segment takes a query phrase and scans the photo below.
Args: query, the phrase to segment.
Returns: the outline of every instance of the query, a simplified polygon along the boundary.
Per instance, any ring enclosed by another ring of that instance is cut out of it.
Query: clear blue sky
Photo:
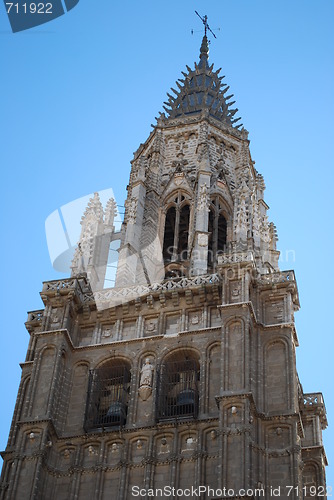
[[[51,266],[46,245],[44,223],[48,215],[62,205],[91,192],[112,187],[119,204],[124,201],[132,154],[147,137],[169,89],[184,69],[198,59],[201,33],[190,34],[191,29],[202,30],[194,9],[209,16],[210,27],[222,29],[210,47],[210,60],[220,67],[235,96],[244,127],[250,132],[252,156],[267,185],[266,201],[270,206],[270,219],[276,223],[283,257],[281,269],[295,269],[302,307],[296,318],[300,346],[297,351],[298,370],[305,392],[324,392],[330,426],[324,435],[328,458],[334,464],[333,379],[333,207],[333,45],[334,5],[331,0],[284,0],[140,1],[81,0],[70,13],[39,28],[16,34],[11,33],[4,6],[0,4],[1,82],[1,126],[2,204],[1,219],[2,305],[0,448],[5,448],[20,375],[19,362],[24,361],[29,336],[25,329],[26,311],[43,307],[39,295],[43,281],[61,277]],[[334,485],[333,466],[328,468],[328,484]],[[294,250],[295,259],[287,259],[285,253]]]

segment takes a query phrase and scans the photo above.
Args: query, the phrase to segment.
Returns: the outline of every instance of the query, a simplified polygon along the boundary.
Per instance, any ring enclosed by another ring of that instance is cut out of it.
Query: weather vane
[[[213,38],[217,38],[215,34],[211,29],[209,26],[208,22],[208,18],[207,15],[204,15],[204,17],[200,16],[198,12],[195,10],[196,15],[200,18],[203,23],[205,31],[205,36],[207,35],[207,31],[208,31],[215,37]],[[193,34],[193,29],[192,32]]]

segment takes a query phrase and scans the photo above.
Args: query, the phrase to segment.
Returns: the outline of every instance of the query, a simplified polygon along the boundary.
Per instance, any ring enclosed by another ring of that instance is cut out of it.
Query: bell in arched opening
[[[159,384],[158,411],[158,419],[162,419],[188,417],[196,418],[198,411],[198,400],[199,362],[197,356],[191,351],[184,350],[175,352],[165,360],[161,367]]]
[[[170,205],[166,213],[165,220],[163,246],[163,259],[166,266],[167,264],[165,277],[168,278],[174,275],[175,269],[172,271],[169,267],[169,263],[183,263],[187,261],[189,257],[189,248],[188,250],[189,238],[190,210],[190,206],[189,202],[181,192],[176,193],[178,194],[174,194],[171,200]],[[178,272],[179,276],[183,275],[183,270]],[[187,265],[181,267],[187,270]]]
[[[85,423],[85,429],[89,429],[101,427],[116,426],[124,425],[126,421],[131,374],[129,365],[120,360],[114,360],[99,368],[90,371],[89,382],[89,387]]]

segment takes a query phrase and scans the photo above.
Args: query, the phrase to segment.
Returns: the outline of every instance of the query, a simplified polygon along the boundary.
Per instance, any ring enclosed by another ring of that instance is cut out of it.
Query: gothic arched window
[[[198,383],[200,374],[198,357],[191,351],[184,350],[171,354],[162,364],[159,375],[158,390],[158,414],[157,416],[159,420],[164,419],[188,417],[192,417],[196,418],[198,413],[198,402],[199,398],[198,389]]]
[[[85,420],[85,430],[115,426],[120,426],[125,425],[126,421],[131,377],[129,364],[121,360],[113,360],[106,363],[101,367],[90,371],[89,376],[89,382]]]
[[[190,211],[190,207],[189,202],[181,192],[178,192],[173,198],[169,208],[166,213],[163,247],[163,254],[164,262],[179,261],[183,261],[188,259],[188,243],[189,233]]]
[[[223,207],[220,201],[218,195],[212,199],[210,204],[209,211],[208,231],[209,233],[208,256],[208,265],[211,269],[215,267],[216,259],[218,255],[226,250],[227,234],[227,222],[225,217],[223,213]]]

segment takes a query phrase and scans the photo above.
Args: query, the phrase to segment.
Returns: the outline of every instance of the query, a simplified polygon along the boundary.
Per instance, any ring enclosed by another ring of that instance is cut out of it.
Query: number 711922
[[[312,486],[302,486],[304,487],[300,488],[297,486],[286,486],[287,492],[287,496],[293,496],[294,492],[298,495],[301,490],[303,494],[303,498],[308,497],[314,497],[318,498],[325,497],[331,497],[332,495],[332,487],[330,486],[324,487],[326,486],[314,486],[310,485]]]
[[[29,4],[25,3],[20,5],[19,3],[12,3],[8,2],[6,3],[7,13],[11,13],[10,12],[12,8],[14,12],[18,14],[22,13],[23,14],[31,13],[32,14],[52,14],[52,3],[31,3]]]

